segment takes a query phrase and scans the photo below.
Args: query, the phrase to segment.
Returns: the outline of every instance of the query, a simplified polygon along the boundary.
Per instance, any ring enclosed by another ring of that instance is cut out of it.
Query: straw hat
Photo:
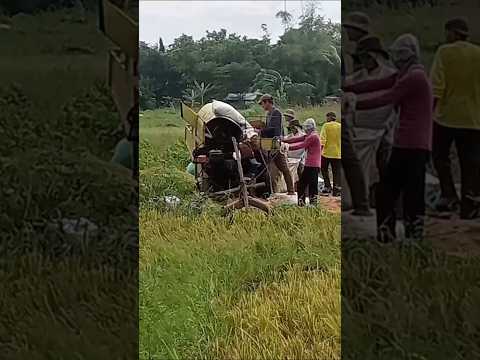
[[[385,57],[385,59],[389,59],[389,54],[385,49],[382,44],[380,40],[377,36],[371,35],[367,35],[359,40],[356,51],[358,55],[359,54],[367,52],[371,52],[378,53]]]
[[[295,119],[295,114],[294,110],[290,109],[287,109],[283,114],[283,116],[287,117],[291,119]]]
[[[365,13],[359,12],[353,12],[349,14],[348,14],[345,20],[343,21],[342,22],[342,26],[348,28],[353,28],[361,31],[365,33],[369,33],[370,31],[370,26],[371,22],[369,17]]]

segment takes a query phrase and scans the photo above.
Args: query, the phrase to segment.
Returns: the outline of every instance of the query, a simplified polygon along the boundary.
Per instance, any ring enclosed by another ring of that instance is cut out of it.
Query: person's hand
[[[291,146],[287,143],[281,143],[280,148],[280,152],[284,154],[287,154],[289,149],[289,146]]]

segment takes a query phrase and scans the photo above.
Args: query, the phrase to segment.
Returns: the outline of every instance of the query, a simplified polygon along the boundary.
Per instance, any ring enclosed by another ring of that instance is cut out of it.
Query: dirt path
[[[323,196],[319,196],[320,207],[325,209],[331,212],[339,213],[341,210],[341,201],[340,197]],[[293,205],[297,204],[297,195],[288,195],[284,193],[277,193],[272,196],[269,200],[269,204],[274,207],[285,204],[289,204]]]
[[[431,241],[434,245],[450,254],[458,256],[480,256],[480,220],[461,220],[456,216],[449,219],[441,218],[437,218],[429,216],[426,220],[426,239]],[[366,218],[352,216],[350,213],[342,213],[342,224],[349,224],[342,227],[342,237],[361,237],[367,239],[375,239],[376,217],[374,216]],[[400,221],[397,224],[397,231],[400,238],[403,236],[403,227]]]

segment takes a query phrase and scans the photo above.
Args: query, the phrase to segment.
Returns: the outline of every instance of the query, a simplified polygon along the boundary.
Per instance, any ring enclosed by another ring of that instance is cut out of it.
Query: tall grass
[[[47,359],[52,357],[65,359],[130,358],[135,356],[137,341],[137,297],[135,219],[127,209],[132,205],[134,184],[128,171],[109,163],[116,137],[111,134],[120,122],[107,89],[101,82],[105,80],[107,41],[97,29],[96,20],[92,15],[82,24],[68,21],[68,11],[42,13],[35,16],[21,14],[8,20],[12,29],[1,31],[2,40],[0,104],[0,131],[2,135],[0,165],[3,171],[0,180],[0,235],[3,258],[0,279],[2,316],[0,320],[1,358]],[[97,225],[98,231],[81,239],[69,237],[59,225],[64,218],[77,219],[84,217]]]
[[[238,303],[229,310],[226,318],[230,327],[230,331],[225,338],[218,340],[214,343],[214,349],[215,357],[221,359],[327,359],[332,360],[340,358],[340,278],[338,269],[334,267],[327,271],[316,270],[310,271],[302,270],[298,265],[290,268],[280,277],[271,283],[261,284],[255,292],[244,294]]]
[[[236,351],[250,355],[254,358],[265,358],[265,349],[256,348],[253,343],[240,343],[235,332],[240,316],[232,316],[239,308],[244,313],[244,324],[253,328],[262,325],[256,322],[255,315],[277,321],[260,300],[253,302],[248,309],[243,309],[248,298],[252,296],[265,297],[264,288],[275,282],[283,283],[288,287],[296,289],[306,286],[303,299],[304,311],[296,307],[298,303],[292,296],[291,292],[280,287],[269,289],[271,295],[277,299],[275,306],[285,308],[284,318],[285,326],[292,325],[283,333],[284,345],[283,350],[267,346],[268,350],[284,358],[289,354],[297,353],[299,359],[309,359],[317,345],[322,343],[338,356],[338,327],[332,331],[326,324],[339,324],[340,310],[335,304],[338,300],[339,292],[328,288],[328,284],[338,281],[338,273],[329,273],[330,269],[338,264],[339,255],[339,217],[317,209],[302,209],[289,208],[280,210],[271,218],[255,211],[237,213],[232,220],[214,216],[186,217],[152,211],[142,211],[140,218],[140,255],[141,273],[140,277],[141,359],[228,358],[227,353],[234,357]],[[319,301],[327,303],[333,311],[325,324],[316,311],[308,311],[308,306],[318,308]],[[270,342],[273,347],[275,341],[281,342],[283,338],[277,338],[278,333],[272,328],[262,334],[258,341]],[[293,325],[308,320],[311,324],[322,325],[322,330],[309,325],[300,336]],[[325,271],[330,282],[317,289],[319,279],[314,274]],[[230,345],[231,341],[237,342],[235,351]],[[317,300],[322,293],[329,297]],[[292,273],[289,269],[296,264],[296,270]]]
[[[141,146],[140,281],[140,339],[141,359],[276,359],[280,358],[311,359],[334,359],[340,357],[339,330],[340,315],[339,298],[340,216],[319,209],[277,208],[272,216],[252,210],[226,215],[221,209],[195,193],[192,183],[194,179],[186,174],[184,169],[189,160],[185,145],[165,131],[183,122],[171,109],[144,112],[141,122],[141,132],[151,136]],[[173,209],[163,206],[160,198],[164,195],[180,196],[183,205]],[[243,341],[245,336],[256,337],[256,341]],[[266,321],[271,325],[265,329]]]

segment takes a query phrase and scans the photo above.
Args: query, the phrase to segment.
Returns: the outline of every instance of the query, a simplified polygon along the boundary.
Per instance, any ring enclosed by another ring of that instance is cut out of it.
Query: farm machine
[[[181,109],[181,114],[186,123],[185,132],[185,141],[191,155],[198,190],[215,199],[228,199],[226,208],[256,207],[269,213],[270,208],[267,202],[262,199],[262,195],[271,190],[268,162],[268,151],[280,149],[280,139],[260,138],[250,123],[234,108],[230,105],[219,101],[214,101],[203,106],[198,113],[182,102]]]

